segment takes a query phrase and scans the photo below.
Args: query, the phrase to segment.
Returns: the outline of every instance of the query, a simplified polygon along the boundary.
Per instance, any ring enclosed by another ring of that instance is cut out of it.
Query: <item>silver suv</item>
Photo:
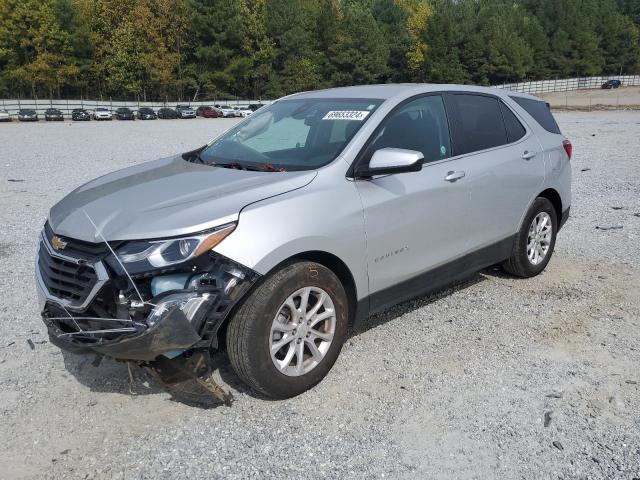
[[[97,179],[73,191],[52,208],[40,242],[36,271],[43,317],[53,343],[65,349],[133,361],[156,372],[169,385],[179,384],[179,371],[192,379],[211,366],[210,353],[224,348],[236,373],[250,386],[271,397],[282,398],[298,395],[321,381],[336,360],[351,325],[394,304],[427,293],[496,263],[520,278],[538,275],[550,261],[558,231],[568,218],[571,199],[571,146],[559,129],[547,105],[535,97],[507,91],[455,85],[386,85],[343,88],[295,94],[261,109],[207,145],[188,153],[130,167]]]

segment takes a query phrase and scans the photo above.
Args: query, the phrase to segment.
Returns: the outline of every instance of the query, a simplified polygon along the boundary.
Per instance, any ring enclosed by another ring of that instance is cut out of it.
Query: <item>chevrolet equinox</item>
[[[66,350],[115,358],[153,369],[168,386],[178,384],[181,371],[196,378],[211,361],[211,352],[225,351],[234,370],[246,384],[273,398],[287,398],[301,393],[320,382],[337,359],[350,325],[401,301],[432,291],[496,263],[517,277],[532,277],[543,271],[552,257],[557,233],[569,216],[571,197],[571,144],[562,134],[546,103],[528,95],[496,89],[450,85],[382,85],[331,89],[290,95],[258,110],[204,147],[180,155],[136,165],[104,176],[75,189],[52,208],[39,241],[36,274],[42,316],[53,343]]]

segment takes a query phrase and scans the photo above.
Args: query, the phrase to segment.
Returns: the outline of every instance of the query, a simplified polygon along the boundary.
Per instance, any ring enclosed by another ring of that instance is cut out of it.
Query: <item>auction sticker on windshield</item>
[[[329,111],[323,118],[323,120],[349,120],[362,121],[368,116],[370,112],[368,111],[342,110],[344,111]]]

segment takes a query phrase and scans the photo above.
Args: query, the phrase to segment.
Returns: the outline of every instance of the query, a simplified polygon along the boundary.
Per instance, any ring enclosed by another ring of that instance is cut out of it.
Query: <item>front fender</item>
[[[286,260],[304,252],[315,251],[330,253],[343,261],[352,274],[359,299],[368,296],[368,285],[365,228],[361,201],[354,184],[343,177],[337,180],[323,179],[320,175],[315,181],[303,188],[252,204],[241,211],[237,227],[234,232],[216,247],[215,251],[263,275],[268,273],[276,266]]]

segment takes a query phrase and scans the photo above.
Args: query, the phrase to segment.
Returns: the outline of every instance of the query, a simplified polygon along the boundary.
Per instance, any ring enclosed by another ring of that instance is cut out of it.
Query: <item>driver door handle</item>
[[[529,160],[533,158],[537,155],[537,152],[535,152],[525,151],[522,156],[523,159],[525,160]]]
[[[449,171],[445,177],[445,181],[451,182],[455,182],[465,177],[465,172],[463,171]]]

